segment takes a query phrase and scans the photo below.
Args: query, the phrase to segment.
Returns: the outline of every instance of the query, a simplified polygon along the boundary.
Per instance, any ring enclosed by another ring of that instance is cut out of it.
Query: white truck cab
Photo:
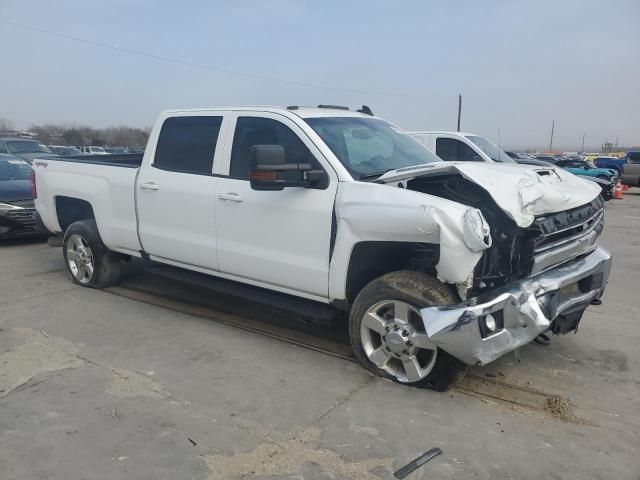
[[[449,131],[418,131],[416,132],[409,132],[410,135],[428,148],[444,161],[473,161],[507,163],[515,163],[513,159],[500,148],[484,137],[475,134]]]
[[[586,306],[603,294],[609,272],[610,254],[595,243],[603,227],[603,207],[597,186],[585,185],[572,175],[551,169],[469,162],[444,162],[399,127],[372,115],[367,107],[355,112],[341,107],[231,107],[172,110],[159,114],[143,155],[41,159],[34,162],[33,186],[38,217],[50,233],[64,236],[63,253],[71,280],[81,286],[100,288],[117,282],[120,262],[133,257],[185,272],[199,272],[266,293],[288,294],[287,299],[333,310],[348,321],[352,348],[363,366],[380,375],[406,384],[426,384],[443,391],[471,364],[485,364],[525,344],[543,332],[565,333],[575,329]]]

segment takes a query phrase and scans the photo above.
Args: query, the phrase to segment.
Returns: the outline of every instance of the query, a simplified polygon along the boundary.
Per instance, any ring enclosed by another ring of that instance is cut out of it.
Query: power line
[[[396,97],[413,97],[422,95],[416,95],[386,92],[372,91],[335,87],[289,80],[280,78],[265,76],[243,72],[202,64],[177,59],[153,54],[77,37],[70,35],[52,31],[0,19],[0,23],[12,26],[18,28],[83,43],[89,45],[156,60],[196,68],[207,70],[229,75],[302,87],[368,95]],[[443,96],[441,95],[423,95],[425,96]]]

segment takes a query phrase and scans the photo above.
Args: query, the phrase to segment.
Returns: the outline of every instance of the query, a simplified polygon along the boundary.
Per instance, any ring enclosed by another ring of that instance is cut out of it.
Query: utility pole
[[[550,140],[549,152],[551,155],[552,151],[553,140],[554,130],[555,120],[552,120],[552,126]]]
[[[460,132],[461,120],[462,99],[462,96],[463,95],[459,94],[458,111],[457,130],[459,132]]]
[[[583,133],[582,142],[581,152],[583,155],[584,151],[584,145],[586,133]]]

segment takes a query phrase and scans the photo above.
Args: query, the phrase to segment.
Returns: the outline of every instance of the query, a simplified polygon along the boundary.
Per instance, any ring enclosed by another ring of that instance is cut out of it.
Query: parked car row
[[[49,147],[53,152],[62,156],[85,155],[119,155],[138,154],[143,153],[144,149],[140,149],[125,147],[113,147],[91,146],[58,146],[50,145]]]
[[[107,155],[112,154],[116,155],[139,154],[143,153],[144,149],[121,147],[81,146],[46,145],[37,140],[14,137],[0,138],[0,154],[5,154],[14,156],[30,162],[36,158],[42,158],[56,156],[97,155]]]

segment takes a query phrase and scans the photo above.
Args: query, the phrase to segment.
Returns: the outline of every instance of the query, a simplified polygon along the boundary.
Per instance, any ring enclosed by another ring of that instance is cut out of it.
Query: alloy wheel
[[[417,308],[406,302],[397,300],[386,300],[377,303],[369,308],[362,319],[360,331],[362,346],[369,360],[379,368],[387,372],[400,382],[407,383],[413,383],[421,380],[428,376],[433,369],[437,358],[437,346],[432,343],[424,330],[422,319]]]
[[[94,259],[93,254],[86,240],[81,236],[77,234],[73,234],[69,239],[66,250],[68,266],[72,274],[77,281],[83,284],[88,284],[93,277],[94,271]]]

